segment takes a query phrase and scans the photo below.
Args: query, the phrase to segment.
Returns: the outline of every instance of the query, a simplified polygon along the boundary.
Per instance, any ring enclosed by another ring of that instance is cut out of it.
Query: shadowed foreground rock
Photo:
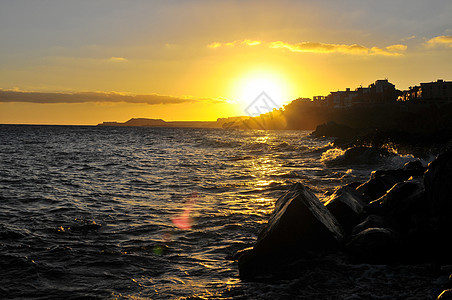
[[[350,242],[346,246],[346,250],[357,258],[372,263],[385,263],[397,260],[401,252],[399,235],[393,230],[386,228],[370,228],[362,231],[352,237]]]
[[[399,229],[398,225],[394,220],[393,218],[386,216],[373,215],[369,215],[366,219],[354,227],[352,231],[352,236],[356,236],[358,233],[371,228],[383,228],[388,229],[394,231],[399,231]]]
[[[419,225],[415,222],[424,216],[427,206],[424,195],[424,185],[422,181],[418,180],[407,180],[409,181],[400,182],[396,184],[384,195],[378,199],[371,202],[366,208],[367,212],[382,215],[390,216],[394,217],[405,230],[408,230],[414,226]]]
[[[426,195],[429,201],[431,208],[431,213],[436,216],[437,216],[444,220],[452,218],[452,151],[450,150],[440,155],[429,165],[424,177]]]
[[[243,279],[250,279],[266,273],[285,262],[291,258],[299,256],[306,251],[320,249],[332,249],[338,246],[344,236],[341,228],[337,221],[333,216],[310,190],[298,182],[276,202],[274,211],[267,224],[259,234],[257,241],[252,249],[243,253],[238,259],[240,276]]]
[[[349,233],[355,225],[359,223],[362,217],[363,212],[365,203],[361,199],[358,193],[355,189],[350,186],[345,186],[338,189],[330,196],[328,198],[325,205],[326,207],[338,221],[346,233]]]
[[[358,187],[356,190],[361,193],[372,201],[377,199],[384,195],[392,186],[398,182],[396,178],[390,175],[384,174],[384,175],[372,178]]]

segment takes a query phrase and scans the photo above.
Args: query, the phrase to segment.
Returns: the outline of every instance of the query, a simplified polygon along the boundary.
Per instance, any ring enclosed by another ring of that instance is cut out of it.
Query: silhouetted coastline
[[[220,118],[215,121],[165,121],[161,119],[137,118],[132,118],[125,122],[104,122],[97,125],[98,126],[113,126],[144,127],[171,127],[194,128],[222,128],[223,125],[228,122],[234,122],[242,119],[247,117],[231,117],[229,118]]]

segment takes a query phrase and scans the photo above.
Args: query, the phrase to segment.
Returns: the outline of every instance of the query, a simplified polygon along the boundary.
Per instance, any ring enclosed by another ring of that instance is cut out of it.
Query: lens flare
[[[190,230],[193,224],[193,219],[190,215],[193,210],[195,204],[198,196],[196,192],[193,192],[189,200],[185,203],[185,207],[183,212],[180,214],[171,219],[172,223],[177,227],[182,230]]]

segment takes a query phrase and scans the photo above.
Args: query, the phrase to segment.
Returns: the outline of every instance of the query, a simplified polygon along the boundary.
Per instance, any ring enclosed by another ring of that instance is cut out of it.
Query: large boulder
[[[402,252],[402,245],[399,231],[399,227],[396,221],[390,216],[369,215],[365,220],[354,227],[352,231],[352,235],[349,241],[345,246],[345,250],[358,260],[369,263],[388,263],[397,260]]]
[[[415,244],[419,240],[420,247],[424,252],[431,253],[431,257],[438,262],[445,263],[452,263],[452,245],[447,242],[450,236],[450,231],[452,227],[452,149],[439,155],[434,161],[430,163],[424,175],[425,193],[425,198],[427,203],[426,216],[424,222],[412,230],[409,235],[411,244]]]
[[[362,217],[363,212],[365,203],[361,198],[358,192],[351,186],[345,186],[338,189],[330,196],[326,200],[325,206],[332,214],[338,221],[346,233],[349,233],[354,226],[359,223]]]
[[[416,173],[420,175],[410,175],[413,176],[422,176],[426,169],[423,165],[421,161],[419,159],[415,159],[417,160],[410,161],[404,164],[403,168],[401,169],[406,170],[418,172]]]
[[[388,263],[397,260],[400,255],[401,247],[400,240],[398,234],[393,230],[385,228],[368,228],[358,233],[351,238],[350,242],[347,243],[345,249],[356,258],[367,263]]]
[[[372,178],[355,189],[361,193],[368,197],[371,201],[379,198],[382,196],[398,182],[398,179],[390,175],[384,175]]]
[[[384,149],[380,148],[361,146],[354,146],[345,150],[342,155],[323,161],[329,166],[339,166],[362,165],[366,165],[366,166],[378,164],[382,162],[384,158],[390,156],[394,156],[394,154]]]
[[[407,180],[409,181],[400,182],[396,184],[384,195],[380,198],[371,202],[366,208],[367,212],[383,215],[393,216],[403,227],[408,228],[412,227],[416,217],[425,214],[426,204],[427,204],[424,197],[424,186],[422,181],[418,180]]]
[[[425,168],[419,160],[416,160],[408,162],[400,169],[390,170],[377,170],[372,172],[371,175],[371,179],[372,179],[385,175],[393,177],[398,181],[403,181],[407,180],[411,177],[418,177],[423,175],[425,171]]]
[[[275,266],[279,266],[289,259],[298,257],[305,251],[336,248],[343,238],[343,232],[338,222],[334,217],[311,191],[300,183],[296,183],[275,203],[275,209],[268,222],[258,236],[258,238],[252,250],[244,253],[238,258],[240,277],[243,279],[251,279],[263,273],[270,272]]]
[[[331,121],[330,122],[322,124],[317,126],[315,131],[311,134],[318,137],[351,137],[355,135],[356,134],[356,130],[346,125],[335,123],[337,122]]]
[[[352,235],[356,235],[361,232],[367,229],[374,228],[383,228],[388,229],[394,231],[398,231],[398,226],[397,224],[392,217],[386,216],[372,215],[368,215],[365,220],[355,226],[352,231]]]
[[[425,190],[426,196],[430,204],[430,211],[433,216],[438,217],[445,221],[452,218],[452,150],[451,150],[439,155],[433,162],[429,164],[428,168],[424,176]]]

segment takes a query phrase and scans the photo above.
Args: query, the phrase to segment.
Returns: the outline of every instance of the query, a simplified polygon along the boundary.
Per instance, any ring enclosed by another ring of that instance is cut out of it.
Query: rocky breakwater
[[[315,257],[336,255],[343,262],[338,265],[351,264],[392,264],[411,265],[430,264],[439,270],[444,266],[452,264],[452,246],[449,242],[452,225],[452,150],[441,154],[426,168],[418,161],[409,162],[402,169],[374,171],[367,182],[350,184],[339,188],[323,203],[306,187],[299,183],[295,184],[280,198],[276,201],[274,211],[260,233],[253,247],[237,252],[234,257],[238,262],[240,277],[246,280],[257,280],[263,276],[290,276],[295,261]],[[296,276],[301,270],[292,274]],[[441,284],[433,289],[441,288]],[[296,267],[303,268],[303,264]]]

